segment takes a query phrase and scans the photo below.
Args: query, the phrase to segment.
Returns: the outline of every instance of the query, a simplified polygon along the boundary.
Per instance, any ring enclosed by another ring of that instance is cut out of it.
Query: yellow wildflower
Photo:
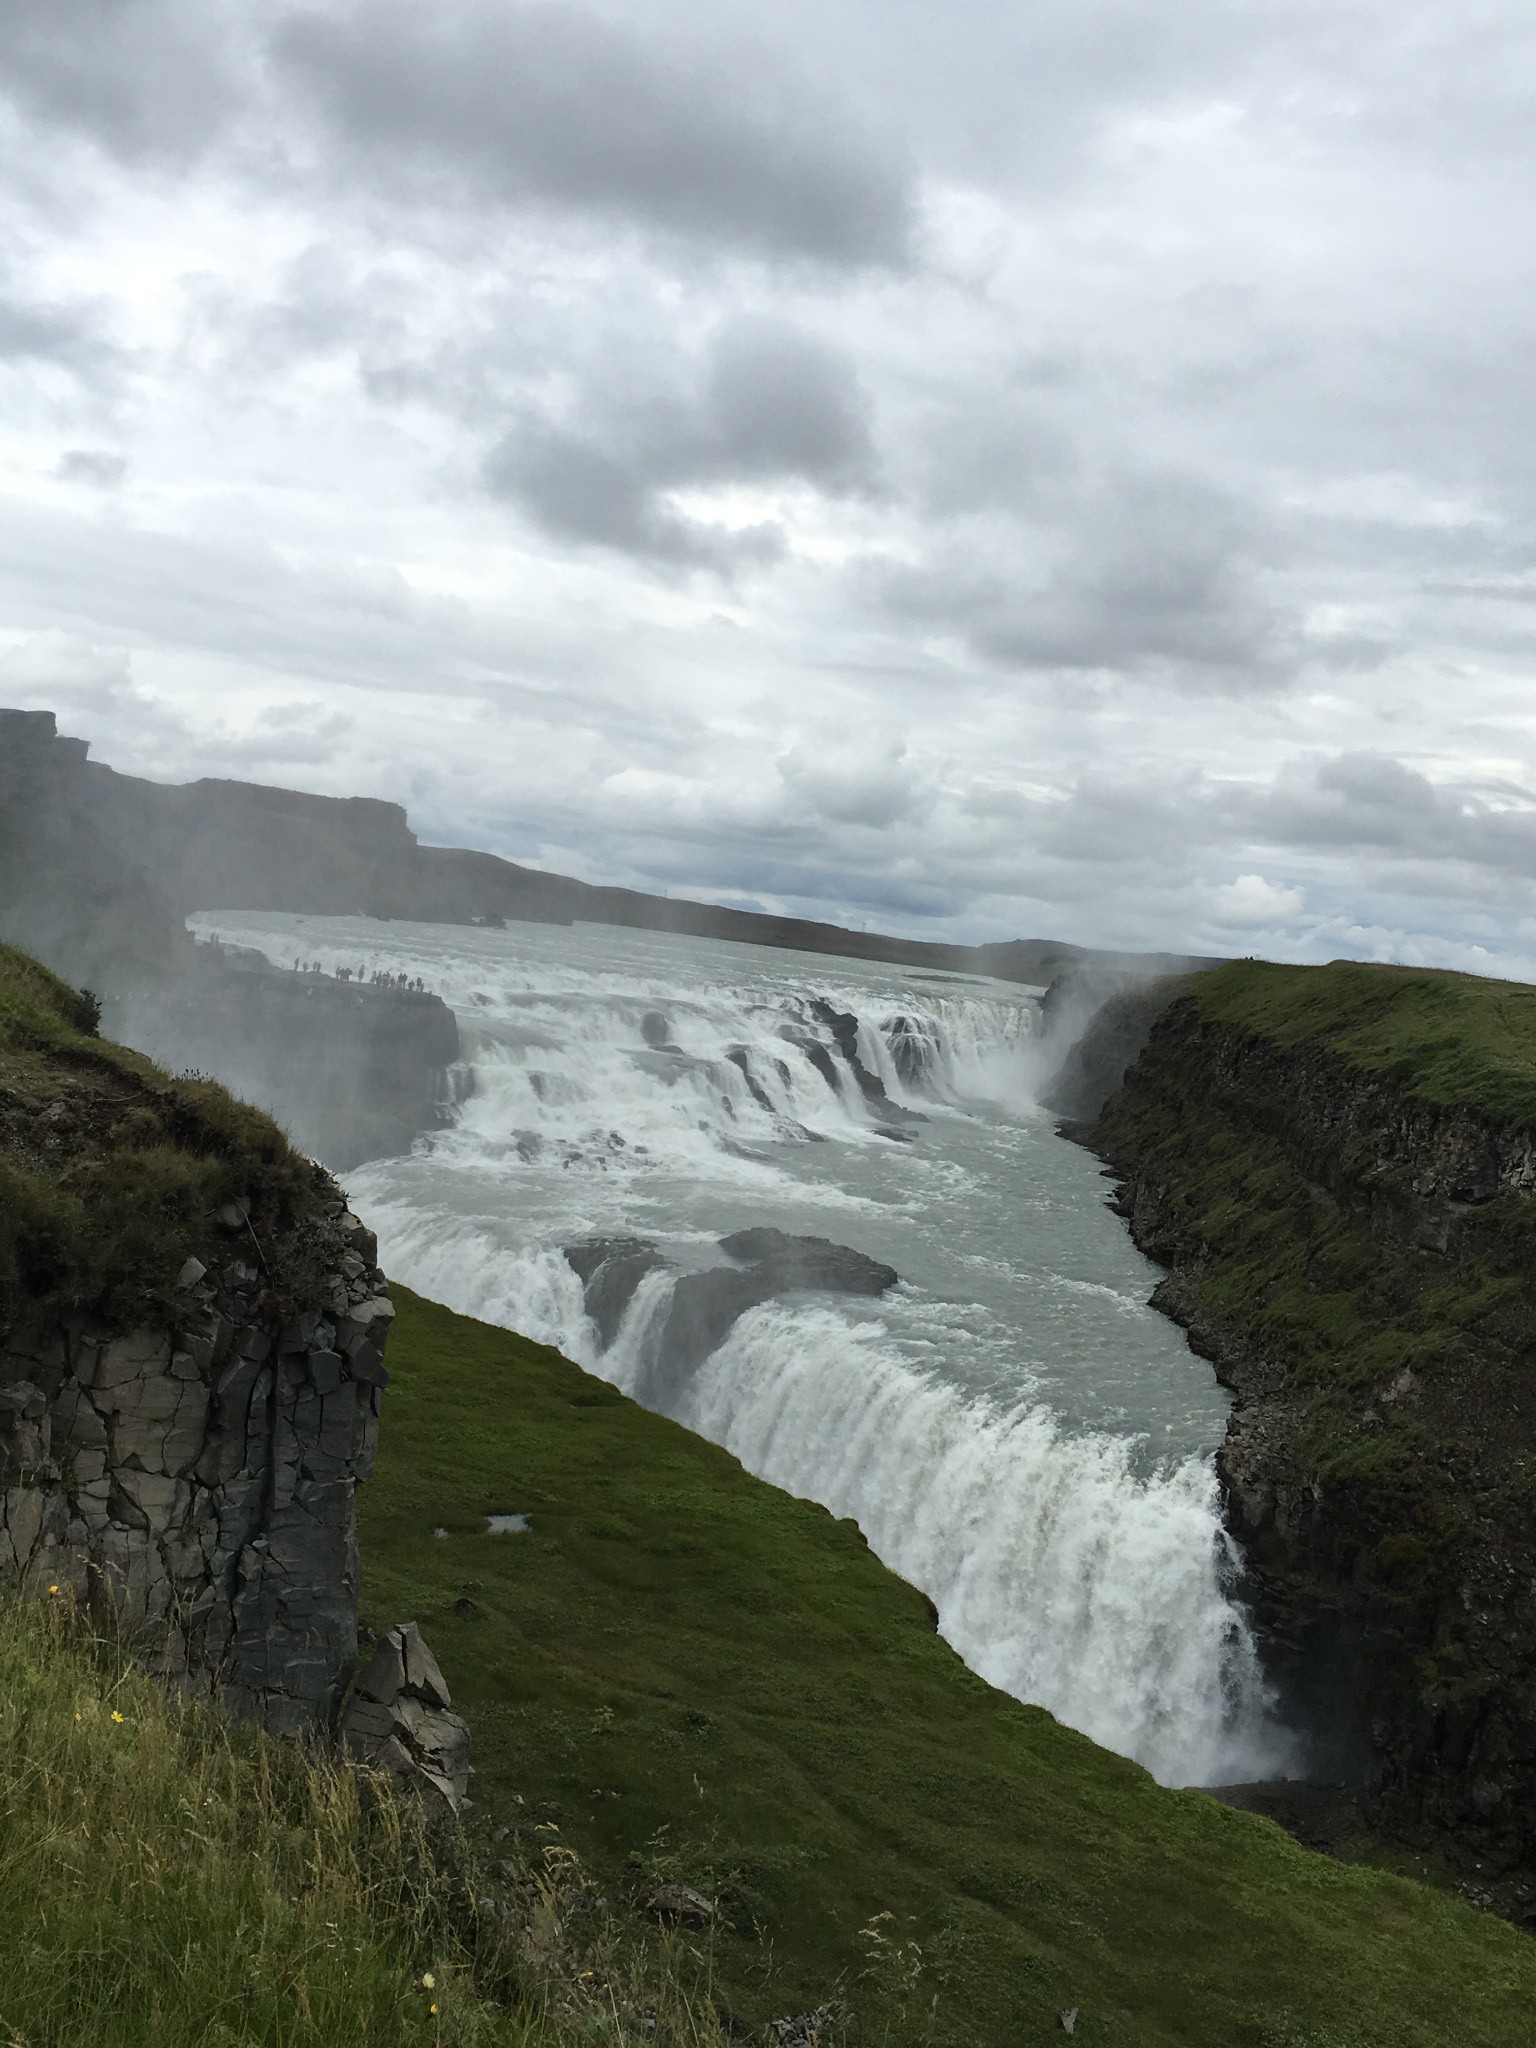
[[[436,1983],[434,1974],[430,1971],[425,1971],[420,1980],[423,1988],[429,1991],[435,1989]]]
[[[125,1718],[121,1712],[114,1709],[111,1713],[111,1720],[116,1724],[122,1724]]]
[[[50,1595],[57,1595],[60,1589],[58,1583],[52,1583],[48,1589]]]
[[[437,2016],[439,2010],[438,2006],[435,2002],[431,2004],[429,2009],[430,2015]]]

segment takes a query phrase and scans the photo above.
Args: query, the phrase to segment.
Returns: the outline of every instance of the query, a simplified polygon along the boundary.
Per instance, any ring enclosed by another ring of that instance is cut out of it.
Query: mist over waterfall
[[[376,1162],[349,1177],[394,1276],[460,1310],[526,1332],[730,1450],[757,1474],[856,1519],[879,1556],[934,1600],[943,1634],[978,1673],[1180,1784],[1267,1776],[1283,1762],[1245,1620],[1233,1597],[1237,1563],[1220,1526],[1211,1454],[1225,1424],[1226,1398],[1174,1328],[1144,1305],[1156,1275],[1105,1207],[1097,1165],[1035,1108],[1039,993],[1002,983],[602,927],[481,931],[356,920],[245,916],[208,921],[276,961],[418,975],[456,1011],[464,1057],[458,1120],[407,1159]]]

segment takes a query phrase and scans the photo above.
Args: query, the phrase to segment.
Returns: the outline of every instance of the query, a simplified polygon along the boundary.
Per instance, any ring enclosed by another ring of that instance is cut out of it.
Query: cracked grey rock
[[[35,1593],[66,1584],[87,1608],[123,1627],[145,1667],[222,1695],[232,1706],[284,1731],[331,1720],[356,1659],[356,1487],[372,1470],[385,1347],[393,1314],[368,1230],[351,1217],[329,1286],[343,1297],[341,1326],[312,1308],[280,1324],[242,1290],[259,1279],[242,1248],[216,1274],[189,1260],[176,1280],[184,1303],[172,1328],[16,1327],[0,1344],[0,1579]],[[418,1686],[412,1694],[419,1767],[450,1802],[462,1796],[455,1731],[421,1718],[447,1708]],[[247,1205],[234,1205],[226,1222],[248,1240]],[[349,1279],[365,1299],[345,1300]]]
[[[430,1800],[439,1799],[454,1813],[465,1803],[470,1772],[468,1725],[453,1712],[446,1682],[416,1623],[410,1622],[393,1627],[379,1642],[358,1676],[340,1723],[347,1749],[360,1761],[398,1776]]]

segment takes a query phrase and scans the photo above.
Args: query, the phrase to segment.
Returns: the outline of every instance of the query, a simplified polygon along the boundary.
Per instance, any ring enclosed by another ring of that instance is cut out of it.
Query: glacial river
[[[418,975],[457,1012],[469,1089],[455,1124],[404,1159],[370,1163],[347,1176],[354,1202],[377,1230],[387,1271],[454,1308],[532,1335],[731,1450],[755,1473],[857,1520],[877,1554],[934,1600],[943,1634],[976,1672],[1176,1783],[1218,1783],[1270,1775],[1280,1759],[1218,1512],[1211,1456],[1224,1428],[1228,1399],[1173,1326],[1145,1305],[1158,1275],[1106,1206],[1098,1161],[1060,1138],[1031,1096],[1040,1068],[1038,994],[1012,984],[606,927],[479,929],[227,912],[196,922],[275,961]],[[835,1241],[894,1266],[901,1282],[881,1299],[797,1293],[752,1307],[685,1373],[657,1372],[656,1346],[678,1276],[722,1263],[721,1236],[758,1225]],[[645,1239],[665,1261],[639,1280],[606,1344],[563,1247],[616,1238]]]

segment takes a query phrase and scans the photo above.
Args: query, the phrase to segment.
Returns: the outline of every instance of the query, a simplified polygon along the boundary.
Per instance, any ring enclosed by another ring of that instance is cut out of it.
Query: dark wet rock
[[[786,1025],[780,1028],[780,1035],[785,1041],[794,1045],[803,1053],[835,1095],[840,1092],[836,1063],[829,1049],[814,1033],[799,1027]]]
[[[1344,1786],[1296,1780],[1271,1780],[1209,1787],[1209,1795],[1225,1805],[1267,1817],[1305,1846],[1329,1854],[1338,1854],[1359,1838],[1363,1824],[1359,1801]]]
[[[722,1343],[737,1320],[750,1309],[789,1294],[807,1291],[877,1296],[898,1282],[897,1271],[859,1252],[824,1239],[792,1235],[767,1227],[739,1231],[719,1240],[721,1250],[738,1264],[682,1275],[676,1284],[658,1352],[662,1371],[673,1376],[693,1370]]]
[[[749,1051],[745,1047],[737,1046],[728,1049],[725,1058],[740,1071],[754,1101],[765,1110],[773,1113],[775,1106],[752,1071]]]
[[[634,1238],[591,1240],[563,1248],[568,1263],[583,1282],[585,1310],[596,1327],[604,1349],[613,1343],[637,1287],[647,1274],[667,1265],[665,1257],[653,1244]]]
[[[732,1258],[758,1269],[759,1275],[772,1278],[776,1291],[814,1290],[876,1296],[898,1283],[896,1270],[862,1253],[823,1238],[792,1235],[771,1227],[757,1227],[735,1232],[719,1240],[720,1249]]]
[[[898,1015],[886,1026],[884,1035],[898,1078],[905,1087],[921,1089],[929,1085],[939,1065],[941,1046],[937,1028],[930,1019]]]
[[[677,1279],[659,1347],[658,1364],[668,1379],[691,1372],[719,1346],[741,1315],[769,1300],[779,1291],[767,1276],[756,1271],[719,1266],[701,1273],[684,1274]]]
[[[836,1047],[852,1073],[868,1105],[882,1118],[896,1122],[923,1122],[927,1119],[920,1113],[895,1102],[889,1096],[882,1081],[864,1065],[857,1050],[858,1020],[852,1013],[838,1012],[825,998],[814,998],[809,1005],[811,1015],[827,1029]]]
[[[672,1039],[670,1022],[664,1013],[654,1010],[646,1013],[641,1022],[641,1034],[647,1046],[656,1051],[680,1051]]]
[[[735,1232],[719,1240],[719,1249],[732,1263],[677,1275],[642,1399],[663,1402],[668,1385],[695,1369],[723,1342],[738,1319],[748,1310],[785,1295],[808,1291],[876,1297],[898,1283],[896,1270],[858,1251],[821,1238],[793,1235],[766,1226]],[[585,1308],[596,1325],[604,1349],[612,1344],[639,1284],[649,1273],[667,1268],[670,1263],[656,1245],[633,1237],[584,1241],[564,1248],[564,1257],[583,1283]]]

